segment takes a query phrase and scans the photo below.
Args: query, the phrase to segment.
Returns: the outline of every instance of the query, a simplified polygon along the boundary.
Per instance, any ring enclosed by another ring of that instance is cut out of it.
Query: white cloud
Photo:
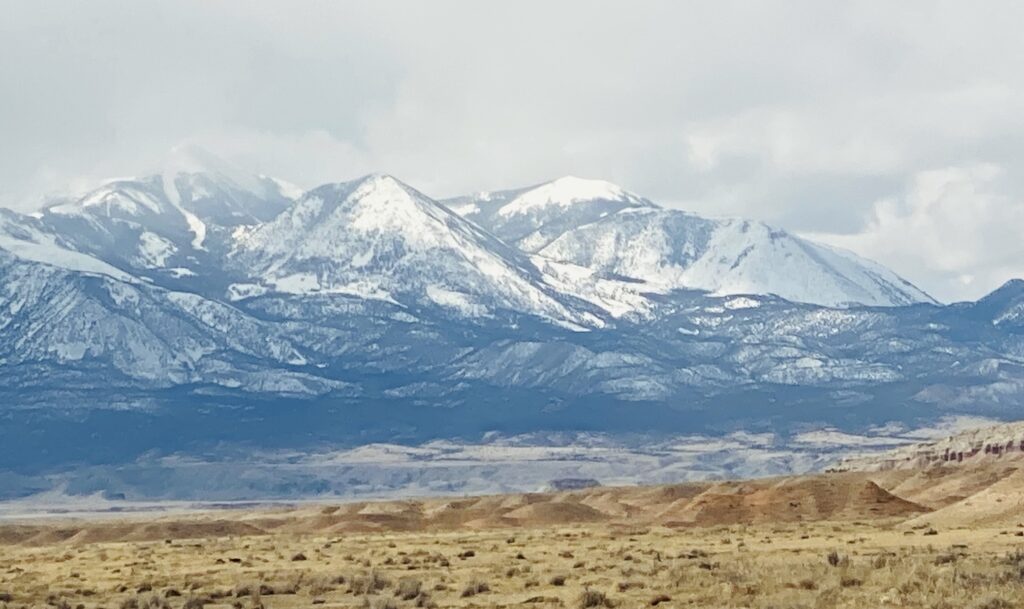
[[[1010,278],[1024,277],[1024,199],[1013,193],[1005,171],[993,164],[977,164],[918,172],[900,197],[882,199],[874,205],[870,221],[863,231],[847,235],[808,235],[815,239],[857,251],[886,265],[907,277],[915,278],[919,286],[941,300],[976,299]]]

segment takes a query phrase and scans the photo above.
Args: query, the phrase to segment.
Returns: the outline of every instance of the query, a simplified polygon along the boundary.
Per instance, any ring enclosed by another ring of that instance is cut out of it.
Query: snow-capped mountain
[[[560,262],[582,266],[602,274],[632,278],[646,283],[645,289],[662,293],[677,289],[705,290],[717,295],[774,294],[788,300],[836,307],[856,305],[896,306],[933,301],[928,295],[883,267],[849,252],[814,243],[756,221],[707,219],[677,210],[663,209],[612,184],[601,181],[567,177],[533,188],[447,200],[452,209],[523,249]]]
[[[774,294],[788,300],[837,307],[856,305],[897,306],[933,301],[927,294],[883,267],[849,252],[814,243],[761,223],[742,220],[711,220],[674,210],[645,208],[625,210],[564,233],[538,252],[543,256],[588,267],[600,272],[641,279],[660,292],[683,288],[704,290],[717,295],[754,294]]]
[[[234,233],[232,261],[252,277],[252,284],[231,286],[236,295],[273,291],[291,294],[345,294],[411,306],[432,306],[452,310],[465,317],[487,317],[497,309],[523,313],[565,324],[588,324],[598,321],[545,283],[541,273],[527,256],[389,175],[371,175],[356,181],[315,188],[273,221]]]
[[[154,176],[114,181],[28,216],[0,209],[0,470],[23,472],[33,481],[48,467],[100,462],[114,467],[145,454],[217,454],[222,448],[258,445],[298,451],[382,441],[425,442],[440,438],[476,439],[495,429],[509,434],[572,431],[612,434],[713,434],[748,428],[774,433],[824,425],[863,431],[890,424],[929,424],[946,415],[1018,416],[1024,393],[1024,290],[1014,281],[979,302],[942,306],[880,266],[752,221],[706,219],[658,206],[604,182],[564,179],[541,186],[439,203],[389,175],[376,175],[301,191],[279,181],[239,172],[194,154]]]

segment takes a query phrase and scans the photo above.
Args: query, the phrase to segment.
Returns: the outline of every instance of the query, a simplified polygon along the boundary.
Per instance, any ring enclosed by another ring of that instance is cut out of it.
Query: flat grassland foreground
[[[964,492],[919,503],[892,495],[882,487],[895,485],[928,500],[913,474],[848,474],[643,488],[592,489],[565,493],[369,503],[109,520],[11,524],[0,527],[0,607],[150,609],[349,607],[816,607],[904,607],[1002,609],[1024,606],[1024,514],[1018,501],[1015,469],[989,470],[986,483],[972,482],[971,494],[951,476],[944,478],[945,488]],[[981,518],[961,518],[963,501],[977,501]]]

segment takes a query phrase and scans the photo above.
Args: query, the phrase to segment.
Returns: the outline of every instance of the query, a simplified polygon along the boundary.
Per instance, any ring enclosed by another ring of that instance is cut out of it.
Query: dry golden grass
[[[340,536],[289,534],[142,542],[115,542],[4,547],[0,566],[0,606],[105,609],[197,609],[201,607],[490,607],[522,606],[593,607],[934,607],[993,609],[1024,606],[1024,546],[1015,535],[996,529],[963,529],[908,535],[892,523],[823,523],[683,529],[655,528],[610,530],[598,525],[472,532],[378,533]]]
[[[601,489],[572,493],[384,503],[97,522],[70,522],[0,527],[0,609],[42,608],[67,609],[280,609],[320,607],[628,607],[875,608],[1024,609],[1024,523],[935,525],[918,504],[887,495],[861,477],[845,476],[635,489]]]

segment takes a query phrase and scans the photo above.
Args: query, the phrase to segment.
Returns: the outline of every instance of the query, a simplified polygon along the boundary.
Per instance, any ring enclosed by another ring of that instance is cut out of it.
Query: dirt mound
[[[1000,462],[980,463],[959,467],[930,467],[917,470],[896,470],[880,473],[873,478],[881,485],[897,495],[933,509],[938,509],[967,498],[986,489],[1018,471],[1020,467],[1006,461]]]
[[[40,533],[40,527],[33,526],[12,525],[0,527],[0,545],[11,545],[24,543]]]
[[[906,525],[911,526],[927,523],[935,526],[949,528],[959,527],[1002,526],[1010,527],[1024,522],[1024,470],[1014,470],[989,486],[977,492],[926,515],[910,521]]]
[[[784,522],[894,517],[907,516],[928,511],[923,507],[897,497],[860,475],[835,475],[778,479],[771,481],[731,482],[714,485],[692,499],[680,499],[673,502],[657,516],[656,521],[673,526],[705,526],[744,523]]]
[[[266,534],[264,530],[250,524],[230,519],[219,519],[215,520],[173,520],[142,523],[115,523],[86,526],[80,529],[69,541],[76,543],[84,543],[136,541],[155,541],[169,539],[193,539],[259,535]]]
[[[586,505],[573,501],[553,501],[549,502],[537,503],[516,509],[504,515],[505,518],[514,521],[521,526],[546,526],[564,524],[595,522],[609,520],[611,516]]]

